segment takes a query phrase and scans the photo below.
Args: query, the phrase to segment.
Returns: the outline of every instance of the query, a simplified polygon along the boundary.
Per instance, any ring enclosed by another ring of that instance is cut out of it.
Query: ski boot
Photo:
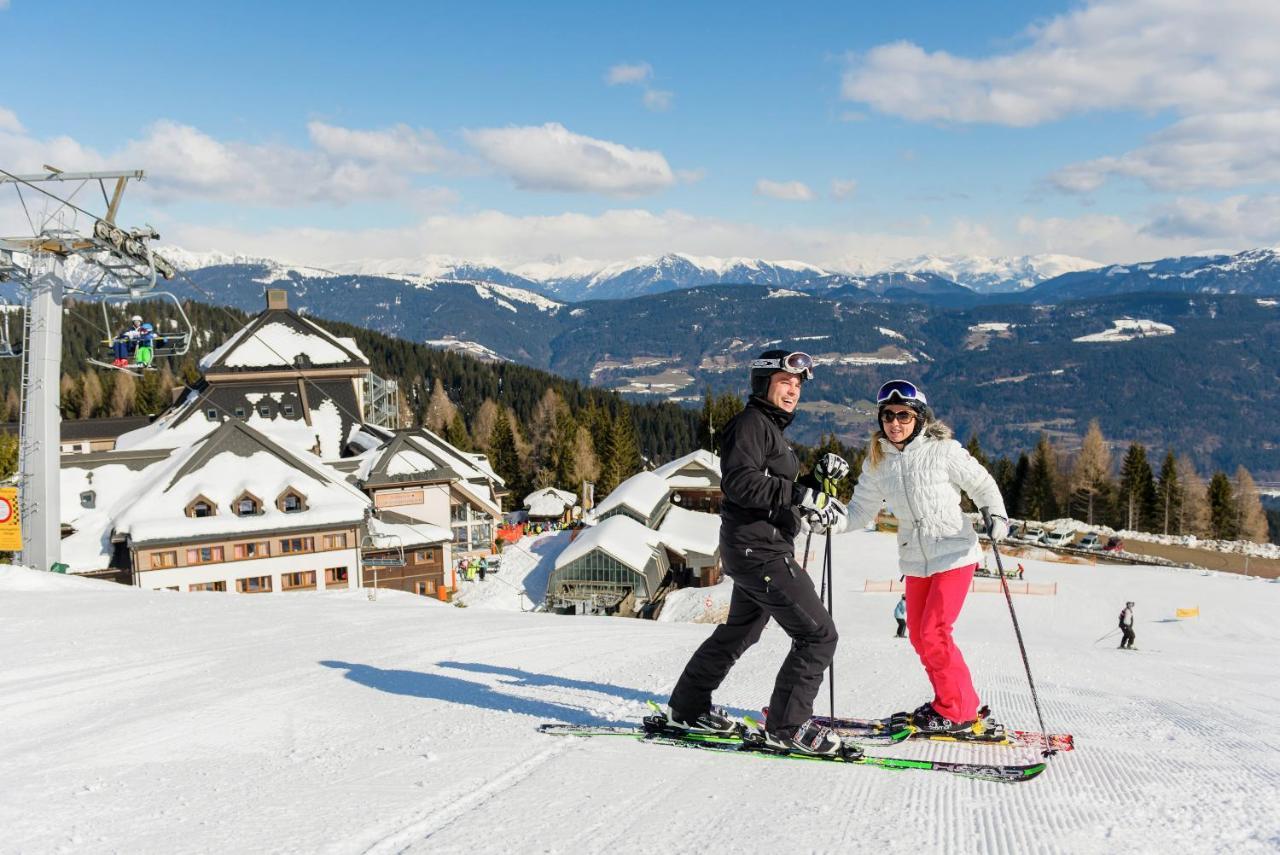
[[[919,731],[924,733],[931,734],[961,735],[974,732],[974,728],[979,725],[980,718],[962,722],[953,721],[939,714],[930,702],[924,704],[912,713],[909,723]]]
[[[667,706],[665,710],[655,710],[655,715],[650,717],[654,719],[661,718],[665,727],[677,731],[728,736],[738,734],[742,728],[741,724],[729,716],[723,707],[713,707],[706,711],[696,715],[680,713]]]
[[[832,759],[852,759],[861,754],[860,749],[847,745],[829,728],[810,721],[802,725],[790,736],[772,732],[762,727],[755,731],[749,733],[744,737],[748,745],[757,750],[779,754],[794,754]]]

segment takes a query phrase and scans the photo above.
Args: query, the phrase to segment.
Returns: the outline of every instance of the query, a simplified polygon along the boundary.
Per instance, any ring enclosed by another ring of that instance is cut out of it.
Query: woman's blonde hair
[[[879,428],[872,432],[870,444],[868,451],[868,456],[871,468],[876,468],[884,458],[884,452],[880,440],[882,439],[889,440],[883,430]]]

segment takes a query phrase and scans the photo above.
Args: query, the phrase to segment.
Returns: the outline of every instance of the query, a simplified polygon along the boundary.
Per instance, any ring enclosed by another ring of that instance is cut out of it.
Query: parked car
[[[1045,534],[1041,541],[1042,544],[1048,547],[1057,548],[1069,547],[1074,544],[1075,532],[1072,530],[1062,530],[1049,532]]]
[[[1044,537],[1045,533],[1044,529],[1038,525],[1024,524],[1022,530],[1014,538],[1028,543],[1037,543]]]
[[[1124,543],[1122,539],[1116,536],[1111,536],[1105,546],[1102,547],[1103,551],[1124,551]]]
[[[1075,544],[1077,548],[1088,550],[1098,550],[1101,546],[1101,542],[1096,532],[1088,532],[1081,540]]]

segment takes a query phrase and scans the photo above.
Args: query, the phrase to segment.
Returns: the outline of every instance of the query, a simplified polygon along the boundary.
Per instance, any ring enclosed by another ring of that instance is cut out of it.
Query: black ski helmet
[[[751,362],[750,373],[751,395],[762,398],[766,396],[772,375],[779,372],[785,372],[799,375],[803,382],[812,379],[812,359],[807,353],[777,349],[771,349],[762,353]]]

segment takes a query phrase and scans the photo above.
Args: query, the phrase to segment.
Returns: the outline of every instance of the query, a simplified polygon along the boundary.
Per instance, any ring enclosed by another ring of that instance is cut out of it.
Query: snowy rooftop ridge
[[[632,569],[640,572],[661,545],[659,534],[627,516],[616,515],[586,528],[560,553],[555,563],[556,568],[560,568],[598,548]]]
[[[594,513],[597,518],[610,511],[622,506],[626,506],[646,518],[668,497],[668,486],[665,480],[654,472],[642,471],[632,476],[621,483],[601,502],[596,507]]]

